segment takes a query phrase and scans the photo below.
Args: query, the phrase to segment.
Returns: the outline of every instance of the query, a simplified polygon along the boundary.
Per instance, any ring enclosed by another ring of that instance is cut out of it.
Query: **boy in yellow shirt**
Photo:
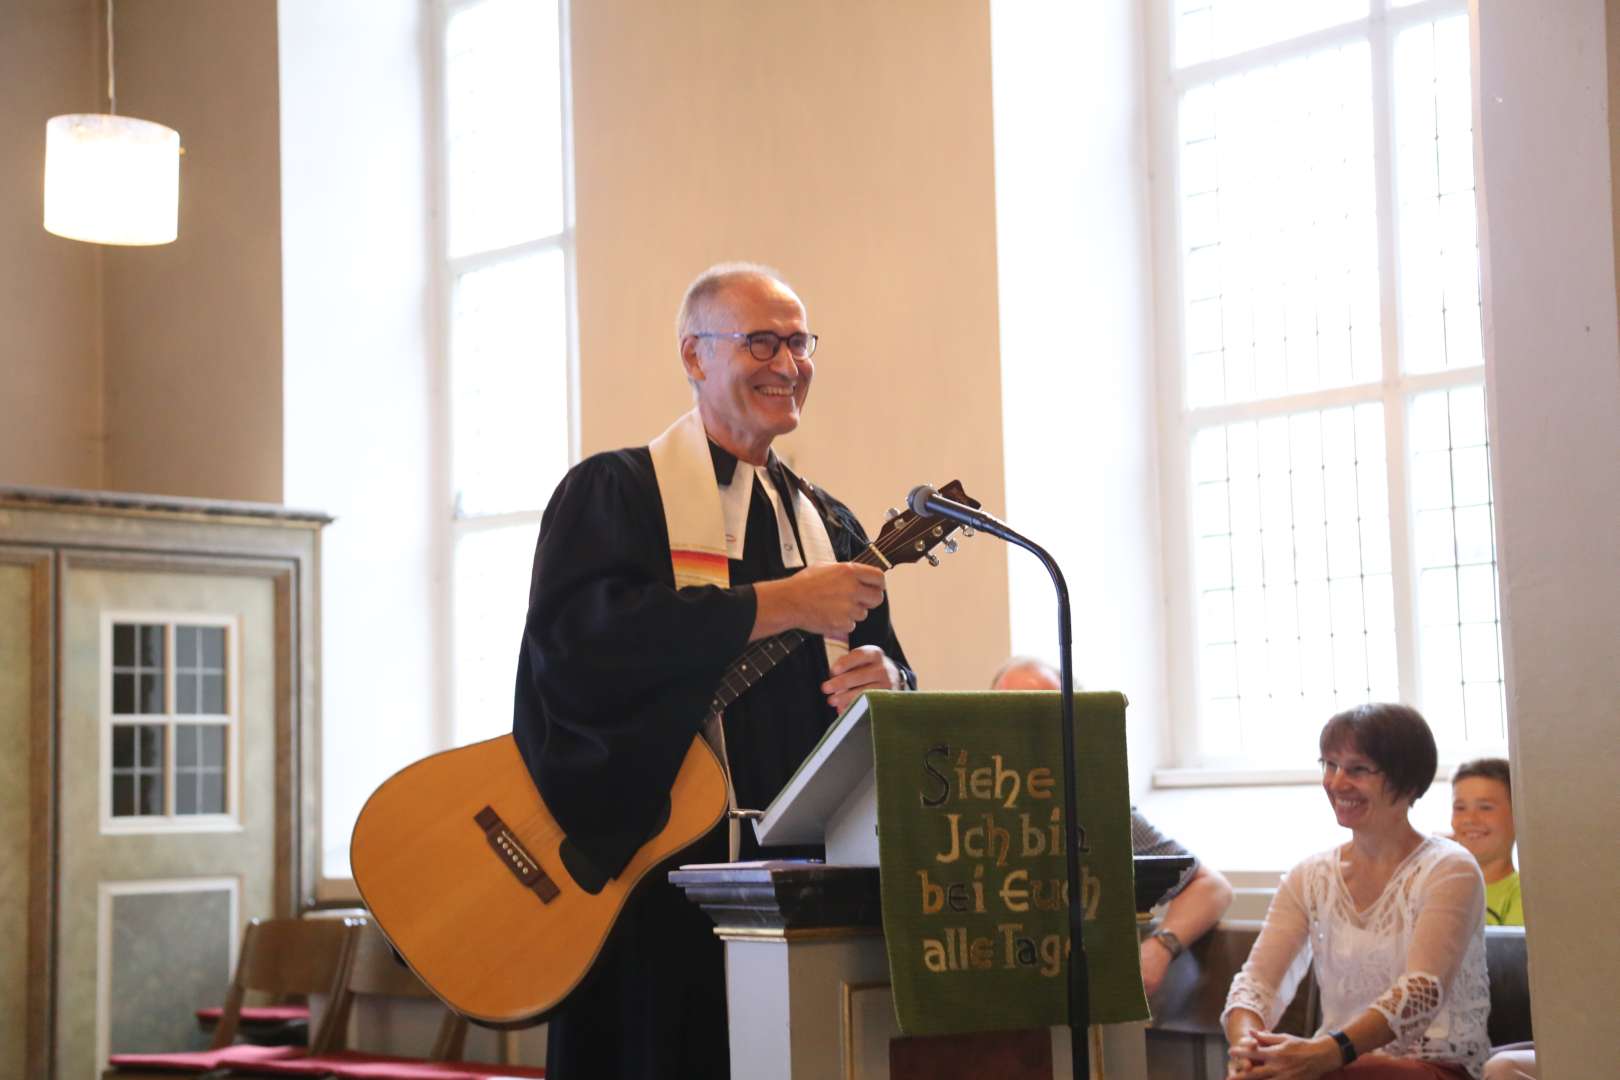
[[[1452,829],[1455,839],[1472,853],[1478,862],[1486,885],[1486,922],[1490,925],[1524,925],[1519,876],[1513,862],[1515,827],[1513,819],[1509,762],[1500,758],[1482,758],[1459,765],[1453,777]]]

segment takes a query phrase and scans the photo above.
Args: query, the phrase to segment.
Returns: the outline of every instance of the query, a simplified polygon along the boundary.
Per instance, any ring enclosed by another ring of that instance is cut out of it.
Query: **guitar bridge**
[[[549,903],[561,893],[558,886],[546,873],[538,861],[512,832],[490,806],[485,806],[474,818],[492,849],[508,869],[524,887],[534,892],[543,903]]]

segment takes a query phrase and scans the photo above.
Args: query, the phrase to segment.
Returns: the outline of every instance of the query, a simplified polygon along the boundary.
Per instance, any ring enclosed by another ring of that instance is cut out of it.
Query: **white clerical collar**
[[[787,569],[803,567],[804,561],[795,538],[794,529],[780,495],[766,467],[753,465],[738,459],[730,484],[719,487],[724,520],[727,558],[738,561],[743,557],[751,496],[756,476],[770,502],[775,515],[783,565]]]

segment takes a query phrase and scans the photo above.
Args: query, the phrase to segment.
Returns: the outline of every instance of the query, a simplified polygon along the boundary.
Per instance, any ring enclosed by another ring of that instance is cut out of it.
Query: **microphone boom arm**
[[[1071,605],[1066,582],[1056,562],[1046,550],[990,514],[942,496],[927,484],[915,487],[908,496],[908,507],[917,515],[949,518],[1029,551],[1044,565],[1052,579],[1058,603],[1060,668],[1061,729],[1064,760],[1064,804],[1070,953],[1068,969],[1068,1025],[1070,1030],[1072,1070],[1075,1080],[1086,1080],[1090,1077],[1089,1016],[1089,969],[1083,941],[1083,899],[1080,888],[1075,719],[1074,715]]]

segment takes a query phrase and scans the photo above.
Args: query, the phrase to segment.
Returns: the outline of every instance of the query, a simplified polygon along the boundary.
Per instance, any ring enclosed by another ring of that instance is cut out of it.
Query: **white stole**
[[[685,414],[649,444],[665,516],[676,588],[711,585],[729,588],[728,549],[723,512],[708,439],[696,408]],[[793,489],[793,512],[807,566],[838,562],[822,517],[801,490]],[[829,666],[848,650],[847,638],[827,637],[825,643]],[[740,461],[732,484],[744,483],[750,493],[755,469]],[[777,505],[776,493],[767,477],[761,477],[773,504]],[[788,526],[781,513],[777,513],[779,531]],[[787,543],[793,539],[790,533],[780,538]]]
[[[726,523],[707,435],[696,407],[650,442],[649,448],[663,506],[676,588],[730,585]],[[793,510],[806,566],[837,562],[824,522],[803,491],[793,488]],[[721,717],[717,713],[708,717],[703,736],[720,759],[726,773],[728,801],[731,810],[730,859],[737,860],[739,839],[735,792],[732,786]],[[757,470],[739,460],[732,483],[746,485],[747,495],[740,494],[745,511]],[[829,665],[848,651],[847,637],[823,638]],[[788,528],[777,498],[772,497],[780,531]],[[763,477],[768,496],[776,495],[768,476]],[[792,541],[791,532],[778,538],[784,542]]]

